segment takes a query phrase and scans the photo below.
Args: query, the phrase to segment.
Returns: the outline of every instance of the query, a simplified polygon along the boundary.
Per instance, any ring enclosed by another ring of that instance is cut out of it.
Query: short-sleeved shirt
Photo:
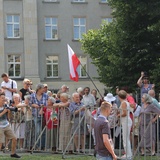
[[[13,89],[17,89],[17,85],[16,81],[9,79],[9,81],[7,82],[3,81],[1,84],[1,87],[5,87],[4,86],[8,88],[12,88],[12,81],[13,83]],[[8,91],[10,90],[5,89],[4,93],[5,91],[5,96],[10,100],[12,100],[12,92]]]
[[[75,111],[79,110],[80,108],[84,106],[85,105],[81,102],[78,104],[74,102],[73,102],[69,104],[71,105],[69,107],[70,111],[72,114],[73,115]],[[81,111],[81,116],[83,116],[84,112],[85,111]],[[77,117],[79,117],[78,113],[76,116]]]
[[[152,89],[152,84],[148,84],[148,87],[146,88],[145,89],[144,84],[142,84],[141,89],[141,98],[142,96],[142,95],[146,93],[147,95],[148,93],[148,91]]]
[[[95,122],[94,125],[95,138],[96,144],[96,148],[95,148],[98,154],[103,157],[110,156],[111,156],[110,152],[107,149],[104,144],[103,139],[103,134],[107,134],[109,137],[110,139],[110,131],[109,122],[103,117],[101,117],[101,114]]]
[[[24,89],[23,87],[20,91],[22,94],[22,100],[24,101],[25,100],[24,97],[26,95],[32,94],[29,92],[29,89]]]
[[[80,114],[75,114],[75,112],[84,106],[84,104],[80,102],[80,103],[71,102],[69,108],[70,111],[72,115],[72,121],[74,121],[73,126],[72,124],[72,129],[71,133],[73,134],[75,132],[76,132],[75,134],[79,134],[79,132],[82,136],[84,133],[84,128],[85,130],[84,121],[84,117],[83,120],[81,119],[85,113],[85,111],[82,111],[78,113]],[[82,120],[81,123],[82,124],[79,124],[80,120]],[[77,126],[79,126],[78,130],[77,127]]]
[[[154,98],[152,96],[152,101],[155,106],[160,109],[160,105],[158,101]]]
[[[0,128],[4,128],[8,126],[9,124],[8,120],[7,119],[7,113],[3,115],[0,117]],[[4,107],[0,107],[0,113],[2,113],[4,111]]]

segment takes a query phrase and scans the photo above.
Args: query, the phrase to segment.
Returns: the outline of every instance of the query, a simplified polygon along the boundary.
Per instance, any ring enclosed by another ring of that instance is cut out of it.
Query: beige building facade
[[[81,49],[81,45],[79,41],[83,33],[87,33],[87,30],[99,28],[103,20],[108,22],[112,21],[111,14],[111,10],[106,0],[0,0],[0,69],[0,73],[7,72],[11,78],[17,81],[19,90],[22,86],[22,82],[24,78],[30,78],[33,82],[33,89],[37,83],[47,83],[50,89],[57,90],[64,84],[68,85],[70,89],[70,92],[74,92],[76,88],[88,86],[92,89],[95,88],[84,70],[85,69],[92,79],[99,90],[103,95],[104,89],[104,85],[94,78],[98,76],[95,66],[91,63],[92,61]],[[69,44],[79,58],[82,64],[78,69],[79,77],[79,82],[74,82],[70,80],[69,75],[68,55],[67,50],[67,44]]]

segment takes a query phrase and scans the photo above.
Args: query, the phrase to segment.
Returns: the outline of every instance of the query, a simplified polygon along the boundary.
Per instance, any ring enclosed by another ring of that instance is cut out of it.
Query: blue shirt
[[[71,102],[69,108],[72,115],[74,114],[74,112],[78,110],[84,106],[84,103],[80,102],[80,103]],[[85,111],[81,111],[81,116],[83,116],[84,112]],[[77,115],[78,117],[78,114]]]
[[[100,114],[98,117],[103,118],[106,120],[104,121],[109,121],[107,119],[108,118]]]
[[[43,104],[45,106],[47,106],[48,95],[45,93],[43,93],[41,98],[39,101],[37,98],[36,93],[32,93],[31,96],[30,104],[32,105],[33,104],[38,104],[36,105],[41,106]],[[33,107],[32,110],[32,115],[36,117],[39,116],[40,117],[40,115],[38,115],[38,114],[40,110],[40,106],[38,109]]]

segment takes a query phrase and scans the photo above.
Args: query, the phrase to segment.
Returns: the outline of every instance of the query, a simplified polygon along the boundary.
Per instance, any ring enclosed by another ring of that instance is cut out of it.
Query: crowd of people
[[[155,93],[154,89],[155,85],[149,83],[149,77],[145,72],[141,72],[141,75],[136,84],[140,87],[140,96],[141,100],[140,105],[137,104],[131,92],[129,92],[128,87],[122,87],[120,91],[119,88],[116,88],[116,94],[115,98],[111,93],[108,93],[106,97],[104,97],[105,103],[103,102],[100,108],[100,114],[96,122],[94,127],[95,131],[96,143],[97,159],[100,160],[104,159],[105,160],[118,159],[114,151],[110,142],[111,138],[115,140],[114,143],[117,147],[118,144],[116,144],[117,131],[121,132],[119,129],[119,125],[122,130],[122,139],[123,141],[124,155],[119,158],[124,159],[132,159],[134,153],[132,150],[140,152],[139,151],[141,148],[141,156],[146,156],[146,150],[149,150],[152,157],[156,155],[155,145],[156,147],[156,139],[159,135],[156,136],[157,130],[159,127],[160,103],[155,99]],[[118,107],[121,110],[117,110]],[[110,97],[110,101],[109,100],[108,96]],[[116,118],[119,117],[119,120]]]
[[[141,151],[141,155],[145,156],[145,148],[151,148],[151,156],[155,156],[156,129],[156,123],[159,117],[160,111],[160,106],[158,102],[155,98],[154,84],[149,84],[148,76],[146,73],[142,72],[140,77],[137,82],[137,84],[141,89],[141,105],[137,104],[135,99],[128,89],[128,87],[116,88],[116,94],[114,97],[112,93],[105,94],[104,97],[98,98],[96,89],[90,90],[89,86],[84,88],[81,87],[77,88],[73,94],[69,95],[69,86],[63,85],[56,94],[49,91],[47,84],[37,84],[35,90],[32,89],[32,82],[28,79],[23,79],[23,88],[18,90],[16,81],[9,78],[8,74],[5,73],[1,75],[3,82],[1,83],[0,94],[0,151],[4,146],[6,150],[8,148],[10,141],[12,138],[11,157],[20,158],[20,156],[16,154],[16,148],[31,150],[44,150],[65,152],[63,151],[84,153],[87,141],[86,135],[91,135],[94,147],[95,147],[95,153],[98,160],[104,159],[108,160],[112,159],[116,160],[117,158],[114,149],[116,147],[120,148],[120,141],[119,137],[122,135],[124,154],[121,158],[127,159],[131,159],[134,153],[131,152],[133,147],[136,151],[136,146],[140,143]]]

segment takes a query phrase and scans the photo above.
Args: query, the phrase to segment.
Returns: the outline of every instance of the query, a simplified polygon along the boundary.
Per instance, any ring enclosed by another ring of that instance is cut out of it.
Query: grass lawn
[[[62,160],[62,155],[58,154],[51,154],[41,153],[25,154],[27,153],[23,154],[22,153],[18,155],[20,155],[23,156],[19,159],[22,160]],[[69,155],[65,158],[67,158],[67,160],[75,160],[73,159],[80,160],[97,160],[92,156],[76,155]],[[7,154],[0,153],[0,160],[12,160],[15,158],[10,158],[10,154],[9,153]]]
[[[152,156],[147,156],[146,158],[144,157],[138,156],[140,157],[137,157],[133,160],[160,160],[160,157],[158,156],[152,157],[154,156],[150,157]]]
[[[22,155],[22,159],[21,157],[20,160],[62,160],[62,155],[58,154],[52,154],[40,153],[36,154],[38,153],[28,154],[29,153],[25,154],[27,153],[21,154],[23,153],[19,154]],[[76,155],[67,155],[66,159],[69,160],[97,160],[92,156]],[[140,157],[137,157],[133,160],[160,160],[160,157],[158,156],[153,157],[149,156],[145,157],[147,158],[143,157],[139,156]],[[7,154],[0,153],[0,160],[12,160],[15,158],[10,158],[10,154],[9,153]]]

